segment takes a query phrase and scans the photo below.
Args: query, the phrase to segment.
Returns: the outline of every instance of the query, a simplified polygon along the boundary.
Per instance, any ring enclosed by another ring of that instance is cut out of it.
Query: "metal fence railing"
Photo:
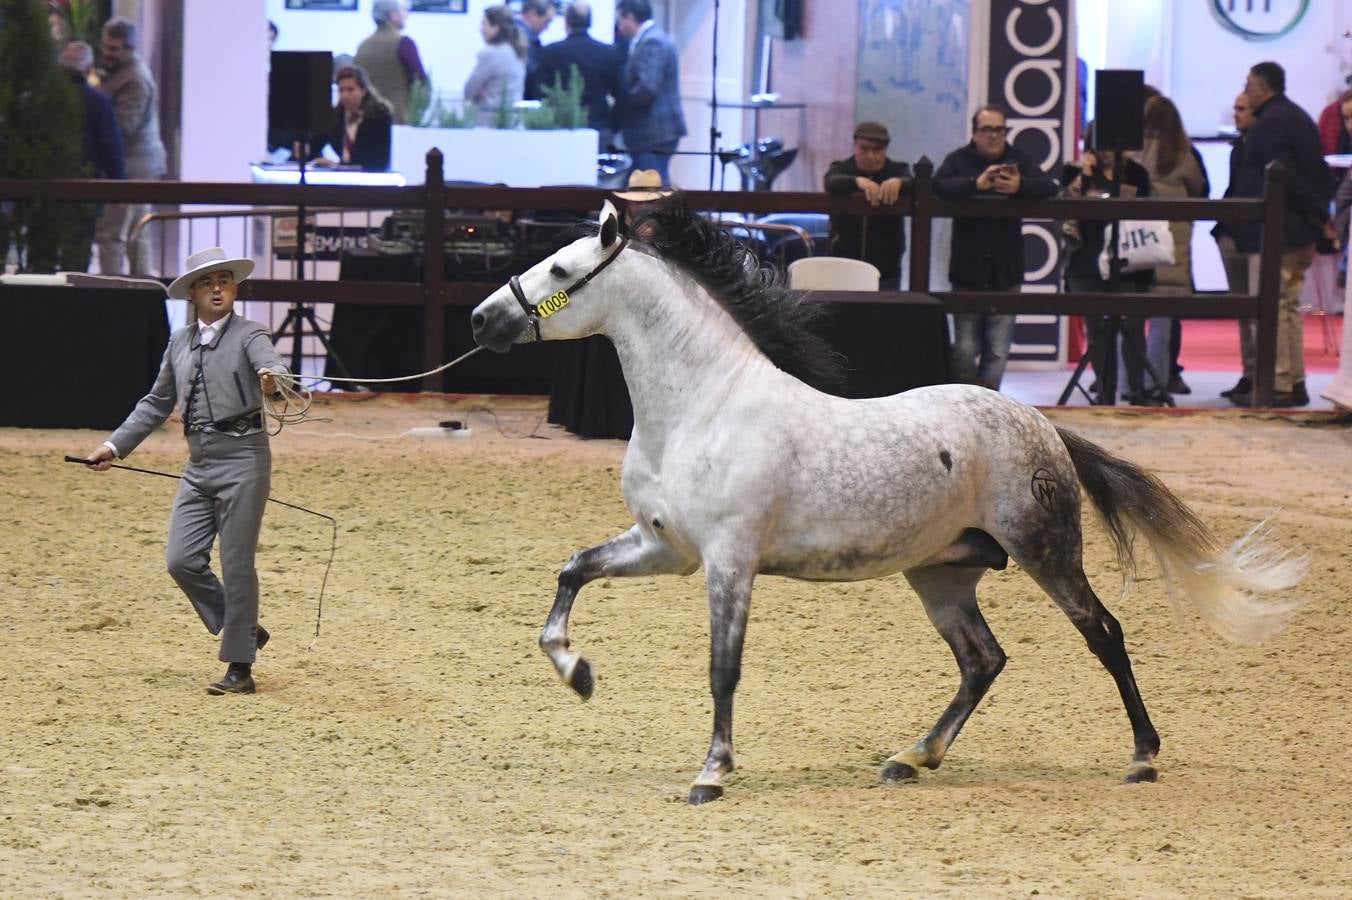
[[[1218,200],[1052,198],[948,201],[933,195],[933,163],[924,158],[915,165],[915,186],[894,205],[874,208],[860,197],[839,197],[813,192],[686,192],[689,205],[711,213],[814,213],[909,217],[909,291],[932,296],[953,313],[1172,316],[1184,318],[1253,318],[1257,320],[1255,406],[1271,405],[1274,384],[1282,227],[1286,203],[1286,173],[1278,163],[1269,166],[1263,198]],[[936,218],[1086,219],[1108,221],[1124,219],[1197,220],[1262,223],[1265,237],[1260,254],[1258,288],[1255,294],[1046,293],[931,291],[931,246]],[[403,211],[421,216],[425,246],[445,246],[448,210],[496,210],[528,215],[535,211],[591,213],[614,196],[607,190],[584,188],[449,187],[444,183],[441,151],[429,151],[424,185],[393,187],[64,180],[30,181],[0,178],[0,202],[24,203],[37,199],[77,202],[136,202],[168,206],[186,204],[237,207],[247,204],[265,208]],[[257,276],[246,283],[240,298],[253,303],[355,303],[419,306],[422,311],[422,358],[427,370],[444,362],[446,306],[472,306],[500,286],[500,282],[447,281],[440,257],[424,258],[420,282],[351,282]],[[423,381],[424,390],[441,390],[441,381],[435,375]],[[879,292],[878,300],[902,299],[899,292]],[[813,292],[829,300],[830,292]]]

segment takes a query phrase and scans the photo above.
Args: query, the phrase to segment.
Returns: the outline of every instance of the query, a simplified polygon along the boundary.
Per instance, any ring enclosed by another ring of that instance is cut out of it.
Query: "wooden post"
[[[1281,284],[1281,266],[1283,250],[1284,220],[1286,212],[1287,174],[1285,167],[1279,162],[1274,161],[1267,166],[1264,201],[1263,235],[1260,256],[1255,371],[1255,381],[1252,400],[1253,407],[1269,407],[1273,402]]]
[[[424,226],[422,359],[424,372],[433,369],[445,363],[445,304],[446,296],[444,262],[445,228],[445,190],[443,170],[443,155],[439,149],[433,147],[426,156]],[[439,393],[445,384],[443,375],[434,375],[423,378],[422,391]]]
[[[909,282],[909,291],[928,294],[930,287],[930,268],[933,214],[934,208],[933,179],[934,165],[928,157],[923,157],[915,164],[914,199],[914,209],[911,226]]]

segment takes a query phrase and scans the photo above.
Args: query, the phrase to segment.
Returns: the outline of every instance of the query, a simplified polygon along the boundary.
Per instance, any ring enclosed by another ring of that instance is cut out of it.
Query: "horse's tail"
[[[1265,519],[1224,551],[1206,525],[1155,476],[1128,461],[1115,457],[1073,432],[1057,428],[1085,491],[1101,515],[1112,538],[1123,574],[1130,580],[1136,573],[1132,536],[1133,529],[1145,535],[1163,571],[1171,600],[1177,605],[1180,590],[1188,599],[1201,618],[1226,640],[1253,644],[1279,631],[1302,605],[1299,600],[1262,600],[1253,595],[1290,588],[1300,581],[1309,566],[1306,555],[1294,556],[1270,544]]]

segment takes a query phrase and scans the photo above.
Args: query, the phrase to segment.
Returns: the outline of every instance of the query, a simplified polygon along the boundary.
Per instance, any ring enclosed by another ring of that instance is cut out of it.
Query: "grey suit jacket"
[[[158,178],[166,174],[166,154],[160,132],[156,86],[151,72],[139,56],[135,55],[122,66],[104,76],[100,88],[113,103],[117,121],[123,137],[127,174],[129,178]]]
[[[182,412],[187,399],[199,356],[203,367],[203,384],[195,400],[201,414],[193,417],[201,421],[219,421],[261,410],[262,399],[257,370],[265,367],[289,376],[289,370],[281,363],[266,326],[233,314],[209,345],[200,345],[197,322],[190,323],[172,334],[154,385],[109,439],[124,459],[177,408]]]
[[[679,93],[678,53],[670,35],[654,24],[631,45],[623,76],[624,101],[621,128],[626,147],[633,152],[642,152],[661,144],[675,141],[687,134]]]
[[[476,64],[464,87],[464,99],[476,105],[478,127],[496,128],[500,108],[505,103],[508,108],[523,98],[527,64],[517,56],[510,44],[504,42],[485,46],[478,54]]]

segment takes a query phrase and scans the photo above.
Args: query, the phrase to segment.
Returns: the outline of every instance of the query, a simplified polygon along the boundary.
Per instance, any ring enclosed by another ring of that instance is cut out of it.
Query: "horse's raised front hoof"
[[[1146,782],[1153,783],[1158,780],[1158,772],[1156,768],[1147,764],[1134,765],[1129,771],[1123,780],[1127,783],[1141,783]]]
[[[918,772],[913,766],[892,760],[883,769],[881,775],[885,782],[894,783],[918,778]]]
[[[724,794],[724,790],[722,786],[714,785],[694,785],[690,790],[688,797],[688,803],[691,805],[701,805],[721,798]]]
[[[570,687],[575,690],[582,699],[587,700],[592,696],[594,685],[594,680],[589,662],[584,659],[579,659],[576,664],[568,682]]]

